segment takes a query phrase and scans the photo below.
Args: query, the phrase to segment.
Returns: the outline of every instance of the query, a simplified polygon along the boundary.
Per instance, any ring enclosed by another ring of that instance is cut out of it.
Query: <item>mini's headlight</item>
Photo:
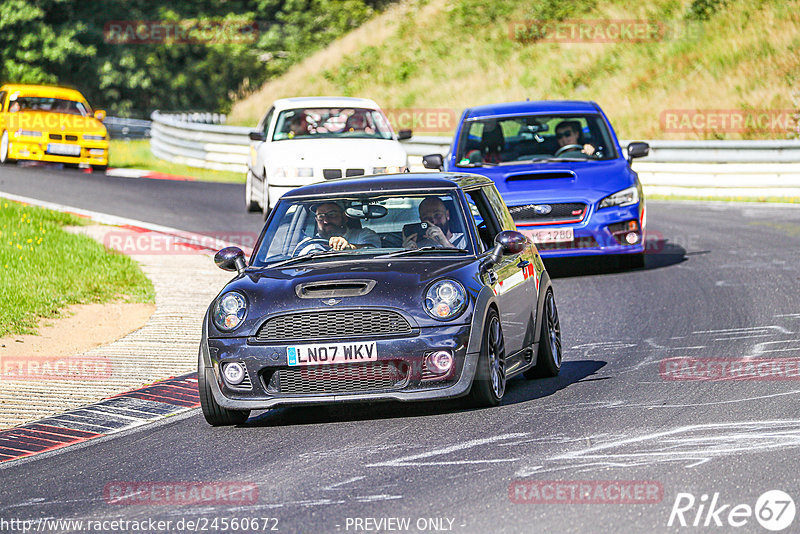
[[[213,314],[213,320],[215,325],[222,331],[231,331],[238,327],[243,321],[246,315],[247,309],[246,301],[241,294],[234,292],[230,292],[218,299],[214,307]]]
[[[105,136],[101,135],[83,135],[83,140],[88,140],[101,141],[105,139]]]
[[[224,365],[222,373],[226,381],[227,382],[232,385],[238,385],[242,383],[245,377],[245,368],[243,364],[238,362],[232,362]]]
[[[635,204],[639,202],[639,195],[636,186],[632,186],[608,196],[601,200],[599,204],[599,209],[616,206],[619,207],[631,205]]]
[[[427,313],[435,319],[444,320],[449,320],[455,318],[464,310],[466,303],[466,292],[461,284],[454,280],[442,280],[433,284],[428,288],[425,299],[425,308]]]

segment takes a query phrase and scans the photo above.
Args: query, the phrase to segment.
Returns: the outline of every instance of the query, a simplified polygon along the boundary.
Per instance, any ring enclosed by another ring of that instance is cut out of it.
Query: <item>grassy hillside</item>
[[[594,99],[605,109],[621,138],[785,138],[797,134],[797,120],[776,132],[747,126],[743,132],[667,131],[664,114],[672,110],[763,110],[790,115],[800,107],[800,3],[796,0],[653,0],[641,4],[618,0],[599,3],[589,0],[522,2],[514,0],[406,0],[383,13],[234,105],[230,119],[237,124],[254,124],[276,97],[339,94],[374,98],[383,108],[453,110],[457,114],[466,106],[526,99]],[[515,38],[513,24],[520,21],[541,20],[591,21],[635,19],[658,24],[660,34],[653,40],[638,42],[559,42]]]

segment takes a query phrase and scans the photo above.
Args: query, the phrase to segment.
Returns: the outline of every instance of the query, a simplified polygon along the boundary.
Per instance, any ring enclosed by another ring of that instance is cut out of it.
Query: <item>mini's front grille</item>
[[[326,179],[335,179],[340,178],[342,177],[342,173],[341,169],[323,169],[323,177]]]
[[[274,394],[319,394],[364,392],[399,389],[408,383],[411,367],[403,361],[379,361],[356,364],[340,364],[286,368],[280,369],[270,375],[262,374],[267,392]]]
[[[365,174],[365,173],[364,169],[346,169],[346,176],[348,177],[357,176],[361,176]]]
[[[599,245],[593,236],[584,236],[582,237],[577,237],[571,241],[551,243],[536,243],[536,246],[539,251],[548,250],[565,250],[570,249],[593,248],[597,247]]]
[[[257,333],[256,340],[260,342],[272,342],[305,339],[319,339],[364,336],[381,336],[411,334],[411,327],[404,317],[396,312],[384,310],[337,310],[332,311],[297,313],[274,317],[265,322]]]
[[[531,204],[509,207],[509,211],[516,222],[525,222],[553,224],[565,221],[578,221],[582,220],[586,212],[587,205],[583,203],[558,203],[556,204]]]

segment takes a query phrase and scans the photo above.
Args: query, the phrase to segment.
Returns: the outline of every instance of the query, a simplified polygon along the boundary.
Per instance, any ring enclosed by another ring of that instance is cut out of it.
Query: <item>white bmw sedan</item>
[[[247,211],[262,211],[266,217],[279,198],[285,193],[297,187],[325,180],[365,175],[404,172],[408,171],[408,160],[406,152],[398,141],[411,137],[411,130],[402,130],[396,134],[378,105],[370,99],[342,97],[301,97],[276,100],[250,136],[251,141],[245,196]]]

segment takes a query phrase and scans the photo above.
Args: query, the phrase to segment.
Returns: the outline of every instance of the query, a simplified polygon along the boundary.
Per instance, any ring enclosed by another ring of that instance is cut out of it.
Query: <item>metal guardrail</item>
[[[770,190],[770,194],[797,196],[797,188],[800,184],[800,140],[732,141],[688,141],[650,140],[650,156],[635,160],[634,167],[646,187],[666,187],[679,188],[689,195],[692,188],[749,188],[754,191]],[[167,114],[156,111],[152,113],[151,150],[159,158],[196,167],[246,173],[249,153],[249,127],[225,126],[225,115],[196,113]],[[421,170],[421,156],[434,153],[446,154],[449,150],[452,138],[443,136],[416,136],[402,143],[408,154],[412,170]],[[629,141],[620,141],[624,149]]]

